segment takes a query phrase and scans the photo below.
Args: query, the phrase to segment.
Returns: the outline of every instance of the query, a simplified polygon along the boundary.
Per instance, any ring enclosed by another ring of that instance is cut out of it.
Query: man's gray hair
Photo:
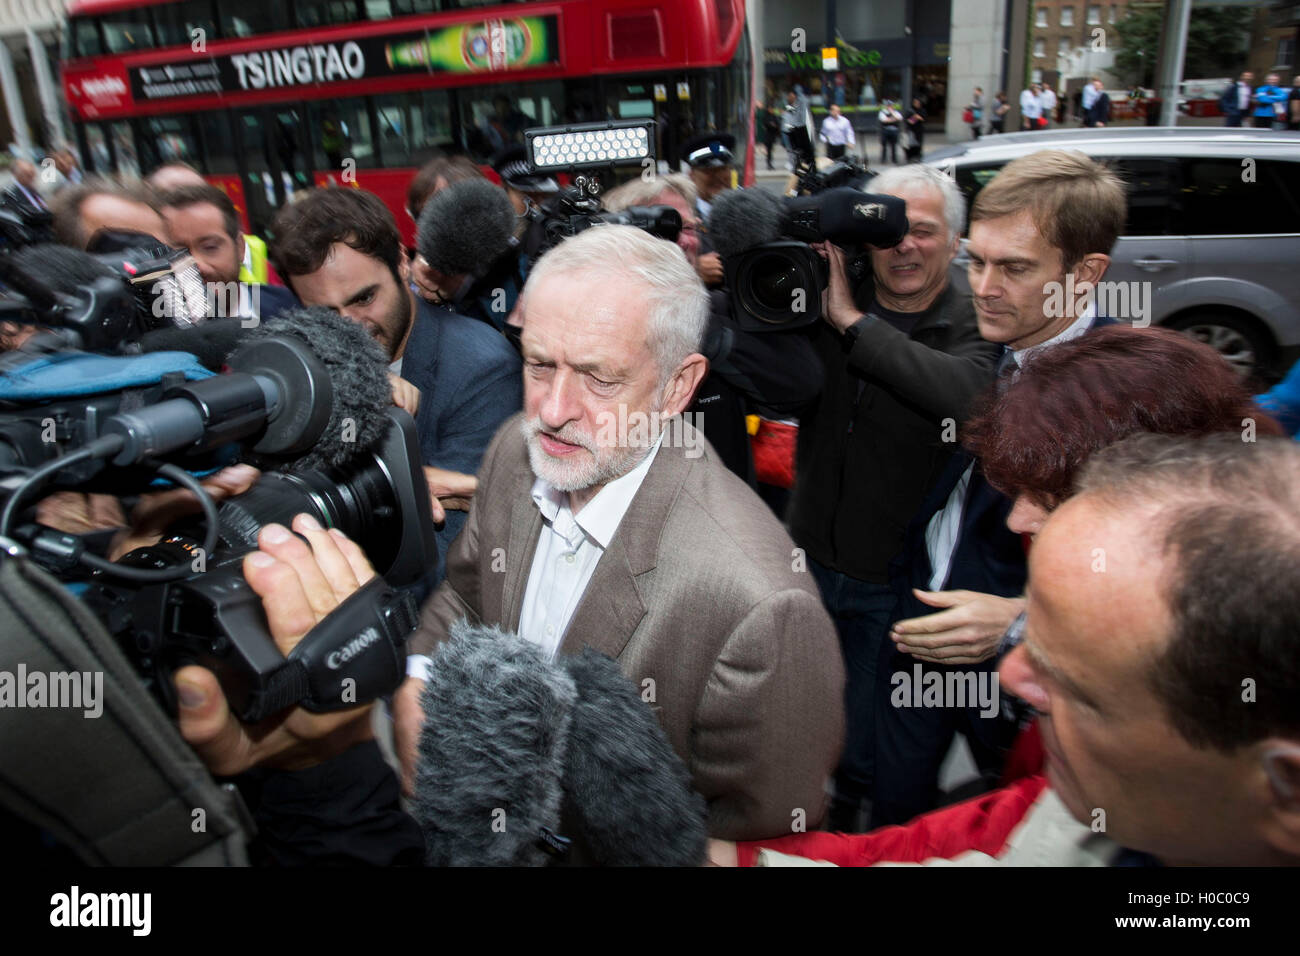
[[[670,190],[677,193],[685,200],[689,207],[694,208],[698,197],[698,191],[688,176],[679,173],[654,176],[648,180],[638,178],[622,184],[602,196],[602,206],[609,211],[620,211],[631,206],[645,206],[656,205],[658,199],[665,191]]]
[[[689,355],[700,351],[710,313],[709,295],[681,248],[632,226],[598,225],[587,229],[550,250],[533,267],[524,290],[526,319],[528,290],[554,271],[591,277],[595,283],[621,285],[631,281],[644,287],[649,308],[648,345],[656,359],[661,386]]]
[[[905,189],[928,188],[938,191],[942,199],[949,241],[961,235],[965,222],[966,205],[965,199],[952,177],[935,167],[921,164],[909,164],[888,169],[872,178],[865,187],[866,191],[891,195]]]

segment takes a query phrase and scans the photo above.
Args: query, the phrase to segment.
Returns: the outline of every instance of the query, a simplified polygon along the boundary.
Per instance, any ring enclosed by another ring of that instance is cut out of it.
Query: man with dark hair
[[[146,178],[146,182],[155,193],[163,194],[188,186],[204,187],[210,185],[199,171],[185,161],[173,160],[158,167]],[[244,250],[241,259],[241,272],[245,281],[268,285],[279,284],[278,278],[270,274],[266,242],[260,237],[250,234],[242,234]],[[238,227],[238,212],[236,222]]]
[[[167,230],[154,198],[146,189],[119,185],[100,178],[92,177],[77,185],[64,188],[51,200],[54,240],[61,244],[83,250],[89,248],[101,231],[136,232],[150,236],[162,243],[167,242]]]
[[[332,187],[317,189],[281,209],[273,224],[272,257],[279,272],[304,304],[328,307],[363,325],[390,355],[392,372],[416,391],[398,401],[415,415],[422,451],[434,493],[441,488],[457,500],[447,507],[468,507],[460,500],[473,492],[473,476],[497,427],[523,405],[519,358],[504,337],[485,324],[434,306],[413,294],[410,287],[410,264],[391,213],[376,195],[360,189]],[[438,542],[444,554],[464,524],[464,513],[450,510]]]
[[[1026,569],[1021,539],[1005,527],[1012,503],[988,483],[972,455],[958,453],[950,462],[914,516],[892,574],[899,603],[890,634],[894,644],[877,672],[875,729],[878,766],[871,820],[874,826],[903,822],[935,805],[940,765],[957,729],[966,737],[979,770],[997,779],[1011,730],[999,716],[978,706],[910,708],[893,706],[894,677],[919,667],[926,673],[992,674],[999,638],[1021,610]],[[1004,346],[999,366],[1004,385],[1039,354],[1115,319],[1097,314],[1094,295],[1075,298],[1074,289],[1094,289],[1104,275],[1127,210],[1123,185],[1111,171],[1080,153],[1045,149],[1011,162],[977,196],[971,212],[969,276],[981,337]]]
[[[297,304],[292,292],[282,287],[257,283],[243,264],[245,257],[245,241],[240,229],[240,219],[232,201],[221,189],[204,184],[184,186],[162,194],[159,198],[171,245],[187,249],[194,259],[203,279],[216,294],[209,296],[220,312],[234,309],[234,315],[247,318],[267,319]]]
[[[780,864],[782,853],[852,865],[930,861],[1012,865],[1124,865],[1243,866],[1300,865],[1300,585],[1300,445],[1280,437],[1245,441],[1239,432],[1192,439],[1141,434],[1097,453],[1085,468],[1078,495],[1052,513],[1034,544],[1023,642],[1006,657],[999,674],[1005,687],[1037,710],[1047,759],[1046,775],[1031,777],[986,796],[920,817],[913,823],[860,836],[806,834],[739,846],[716,844],[712,851],[719,862]]]
[[[1253,98],[1253,88],[1254,74],[1249,71],[1243,71],[1237,80],[1225,88],[1220,98],[1220,107],[1225,119],[1224,125],[1228,127],[1241,127],[1245,117],[1250,109]]]

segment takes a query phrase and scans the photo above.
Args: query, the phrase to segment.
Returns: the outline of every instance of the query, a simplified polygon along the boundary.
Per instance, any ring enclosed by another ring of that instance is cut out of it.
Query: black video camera
[[[227,360],[234,373],[197,379],[165,375],[149,387],[75,397],[10,401],[0,421],[0,536],[63,579],[85,587],[85,599],[117,638],[154,694],[174,710],[171,673],[187,663],[203,664],[216,672],[237,716],[252,723],[295,704],[321,711],[354,707],[396,688],[404,673],[404,641],[417,622],[413,591],[435,574],[438,562],[430,504],[414,422],[405,412],[391,408],[384,358],[362,328],[325,310],[307,309],[265,324]],[[302,511],[350,536],[367,555],[379,576],[322,621],[287,657],[274,645],[258,598],[242,578],[241,563],[265,523],[289,524]],[[157,475],[195,491],[203,508],[203,521],[173,526],[160,542],[111,563],[97,552],[109,544],[103,534],[79,537],[36,524],[28,508],[53,486],[121,496],[146,490]],[[265,473],[253,488],[217,507],[192,473],[220,466],[236,442],[281,472]],[[69,363],[100,358],[65,352],[57,357]],[[306,345],[327,338],[332,346]]]
[[[730,191],[715,201],[712,223],[715,234],[733,217],[761,241],[723,256],[725,279],[739,326],[750,331],[791,328],[813,323],[821,316],[821,294],[830,281],[827,263],[808,243],[827,241],[849,250],[847,272],[854,285],[870,272],[869,255],[862,247],[890,248],[900,243],[908,230],[904,201],[892,196],[871,194],[844,185],[809,196],[780,200],[754,190]]]
[[[404,675],[406,639],[417,623],[417,609],[409,591],[437,565],[434,528],[413,419],[400,409],[389,410],[390,425],[380,446],[351,467],[264,474],[250,490],[220,506],[216,548],[204,548],[204,528],[194,521],[173,528],[159,543],[130,552],[117,563],[132,570],[188,567],[190,573],[178,580],[140,587],[128,583],[98,582],[85,592],[87,602],[121,644],[150,688],[171,712],[176,711],[171,673],[188,663],[205,666],[217,675],[234,713],[250,724],[295,704],[319,713],[367,702],[395,689]],[[279,652],[266,629],[261,602],[242,577],[242,557],[256,549],[259,530],[273,521],[287,527],[297,513],[310,513],[324,528],[338,528],[363,549],[379,576],[325,619],[285,657]]]

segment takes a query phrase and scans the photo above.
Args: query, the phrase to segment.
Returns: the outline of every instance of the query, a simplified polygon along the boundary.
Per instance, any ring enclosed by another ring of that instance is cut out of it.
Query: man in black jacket
[[[905,200],[911,231],[895,248],[871,251],[873,278],[851,294],[841,250],[826,246],[832,269],[823,325],[814,330],[814,344],[826,368],[822,397],[800,415],[796,481],[788,517],[792,537],[803,551],[838,628],[848,673],[846,746],[837,777],[832,824],[841,830],[857,827],[857,810],[873,783],[873,699],[875,675],[896,601],[889,583],[889,564],[901,545],[908,522],[954,451],[957,425],[965,418],[971,399],[992,381],[999,347],[981,340],[970,301],[950,286],[948,268],[957,251],[965,204],[953,181],[932,167],[916,165],[887,171],[871,181],[867,190],[896,195]]]

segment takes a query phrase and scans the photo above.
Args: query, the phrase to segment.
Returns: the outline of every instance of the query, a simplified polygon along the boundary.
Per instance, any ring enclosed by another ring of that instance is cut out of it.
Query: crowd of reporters
[[[403,684],[390,701],[396,754],[384,759],[366,707],[326,717],[296,709],[255,730],[233,718],[214,679],[194,667],[178,673],[180,730],[216,775],[236,778],[253,810],[267,863],[477,861],[445,850],[443,778],[420,763],[439,750],[438,720],[460,701],[445,682],[459,621],[518,632],[527,654],[553,664],[591,648],[613,659],[656,721],[699,804],[670,802],[681,832],[710,837],[713,862],[1027,861],[1015,832],[1025,829],[1050,863],[1294,863],[1300,855],[1300,676],[1295,661],[1300,451],[1282,437],[1296,419],[1294,380],[1258,403],[1216,352],[1168,330],[1135,328],[1087,303],[1061,311],[1048,305],[1052,282],[1102,283],[1127,212],[1122,182],[1081,154],[1046,150],[1007,165],[970,207],[952,180],[923,164],[887,170],[863,188],[904,202],[907,228],[888,245],[816,245],[828,269],[817,320],[758,330],[740,319],[725,250],[745,243],[715,232],[733,186],[731,137],[705,134],[685,146],[684,171],[629,181],[602,196],[605,212],[668,206],[681,218],[674,245],[627,226],[597,225],[555,244],[546,212],[564,190],[516,148],[498,156],[491,195],[482,170],[462,158],[437,158],[413,178],[406,203],[418,237],[408,250],[387,207],[364,188],[317,188],[279,209],[266,242],[243,233],[234,203],[187,166],[169,163],[140,184],[71,179],[48,201],[50,234],[59,244],[96,251],[137,235],[188,251],[205,283],[237,283],[239,319],[263,321],[305,305],[328,308],[363,326],[387,355],[393,402],[413,414],[436,520],[439,560]],[[375,573],[360,548],[300,516],[290,529],[268,525],[245,569],[280,645],[288,647]],[[999,707],[941,699],[921,708],[899,703],[896,687],[914,672],[1003,682]],[[614,410],[685,420],[708,440],[701,458],[666,430],[609,440],[595,429]],[[960,732],[980,772],[975,801],[941,810],[940,768]],[[62,495],[42,504],[41,520],[72,531],[127,518],[89,496]],[[756,460],[755,432],[772,422],[798,432],[783,478]],[[221,498],[245,491],[257,473],[231,469],[207,481]],[[969,295],[954,286],[951,267],[968,223]],[[572,787],[554,824],[582,833]],[[572,772],[562,755],[530,767],[538,780]],[[1113,808],[1104,846],[1089,825],[1094,808]],[[702,843],[659,862],[704,862]],[[1102,548],[1113,573],[1078,570]],[[6,347],[20,348],[31,330],[6,328]],[[447,252],[450,232],[464,232],[461,258]],[[418,826],[399,800],[399,781],[414,803]],[[498,832],[467,813],[457,826]],[[523,862],[525,850],[479,862]],[[1261,689],[1243,705],[1243,678]]]

